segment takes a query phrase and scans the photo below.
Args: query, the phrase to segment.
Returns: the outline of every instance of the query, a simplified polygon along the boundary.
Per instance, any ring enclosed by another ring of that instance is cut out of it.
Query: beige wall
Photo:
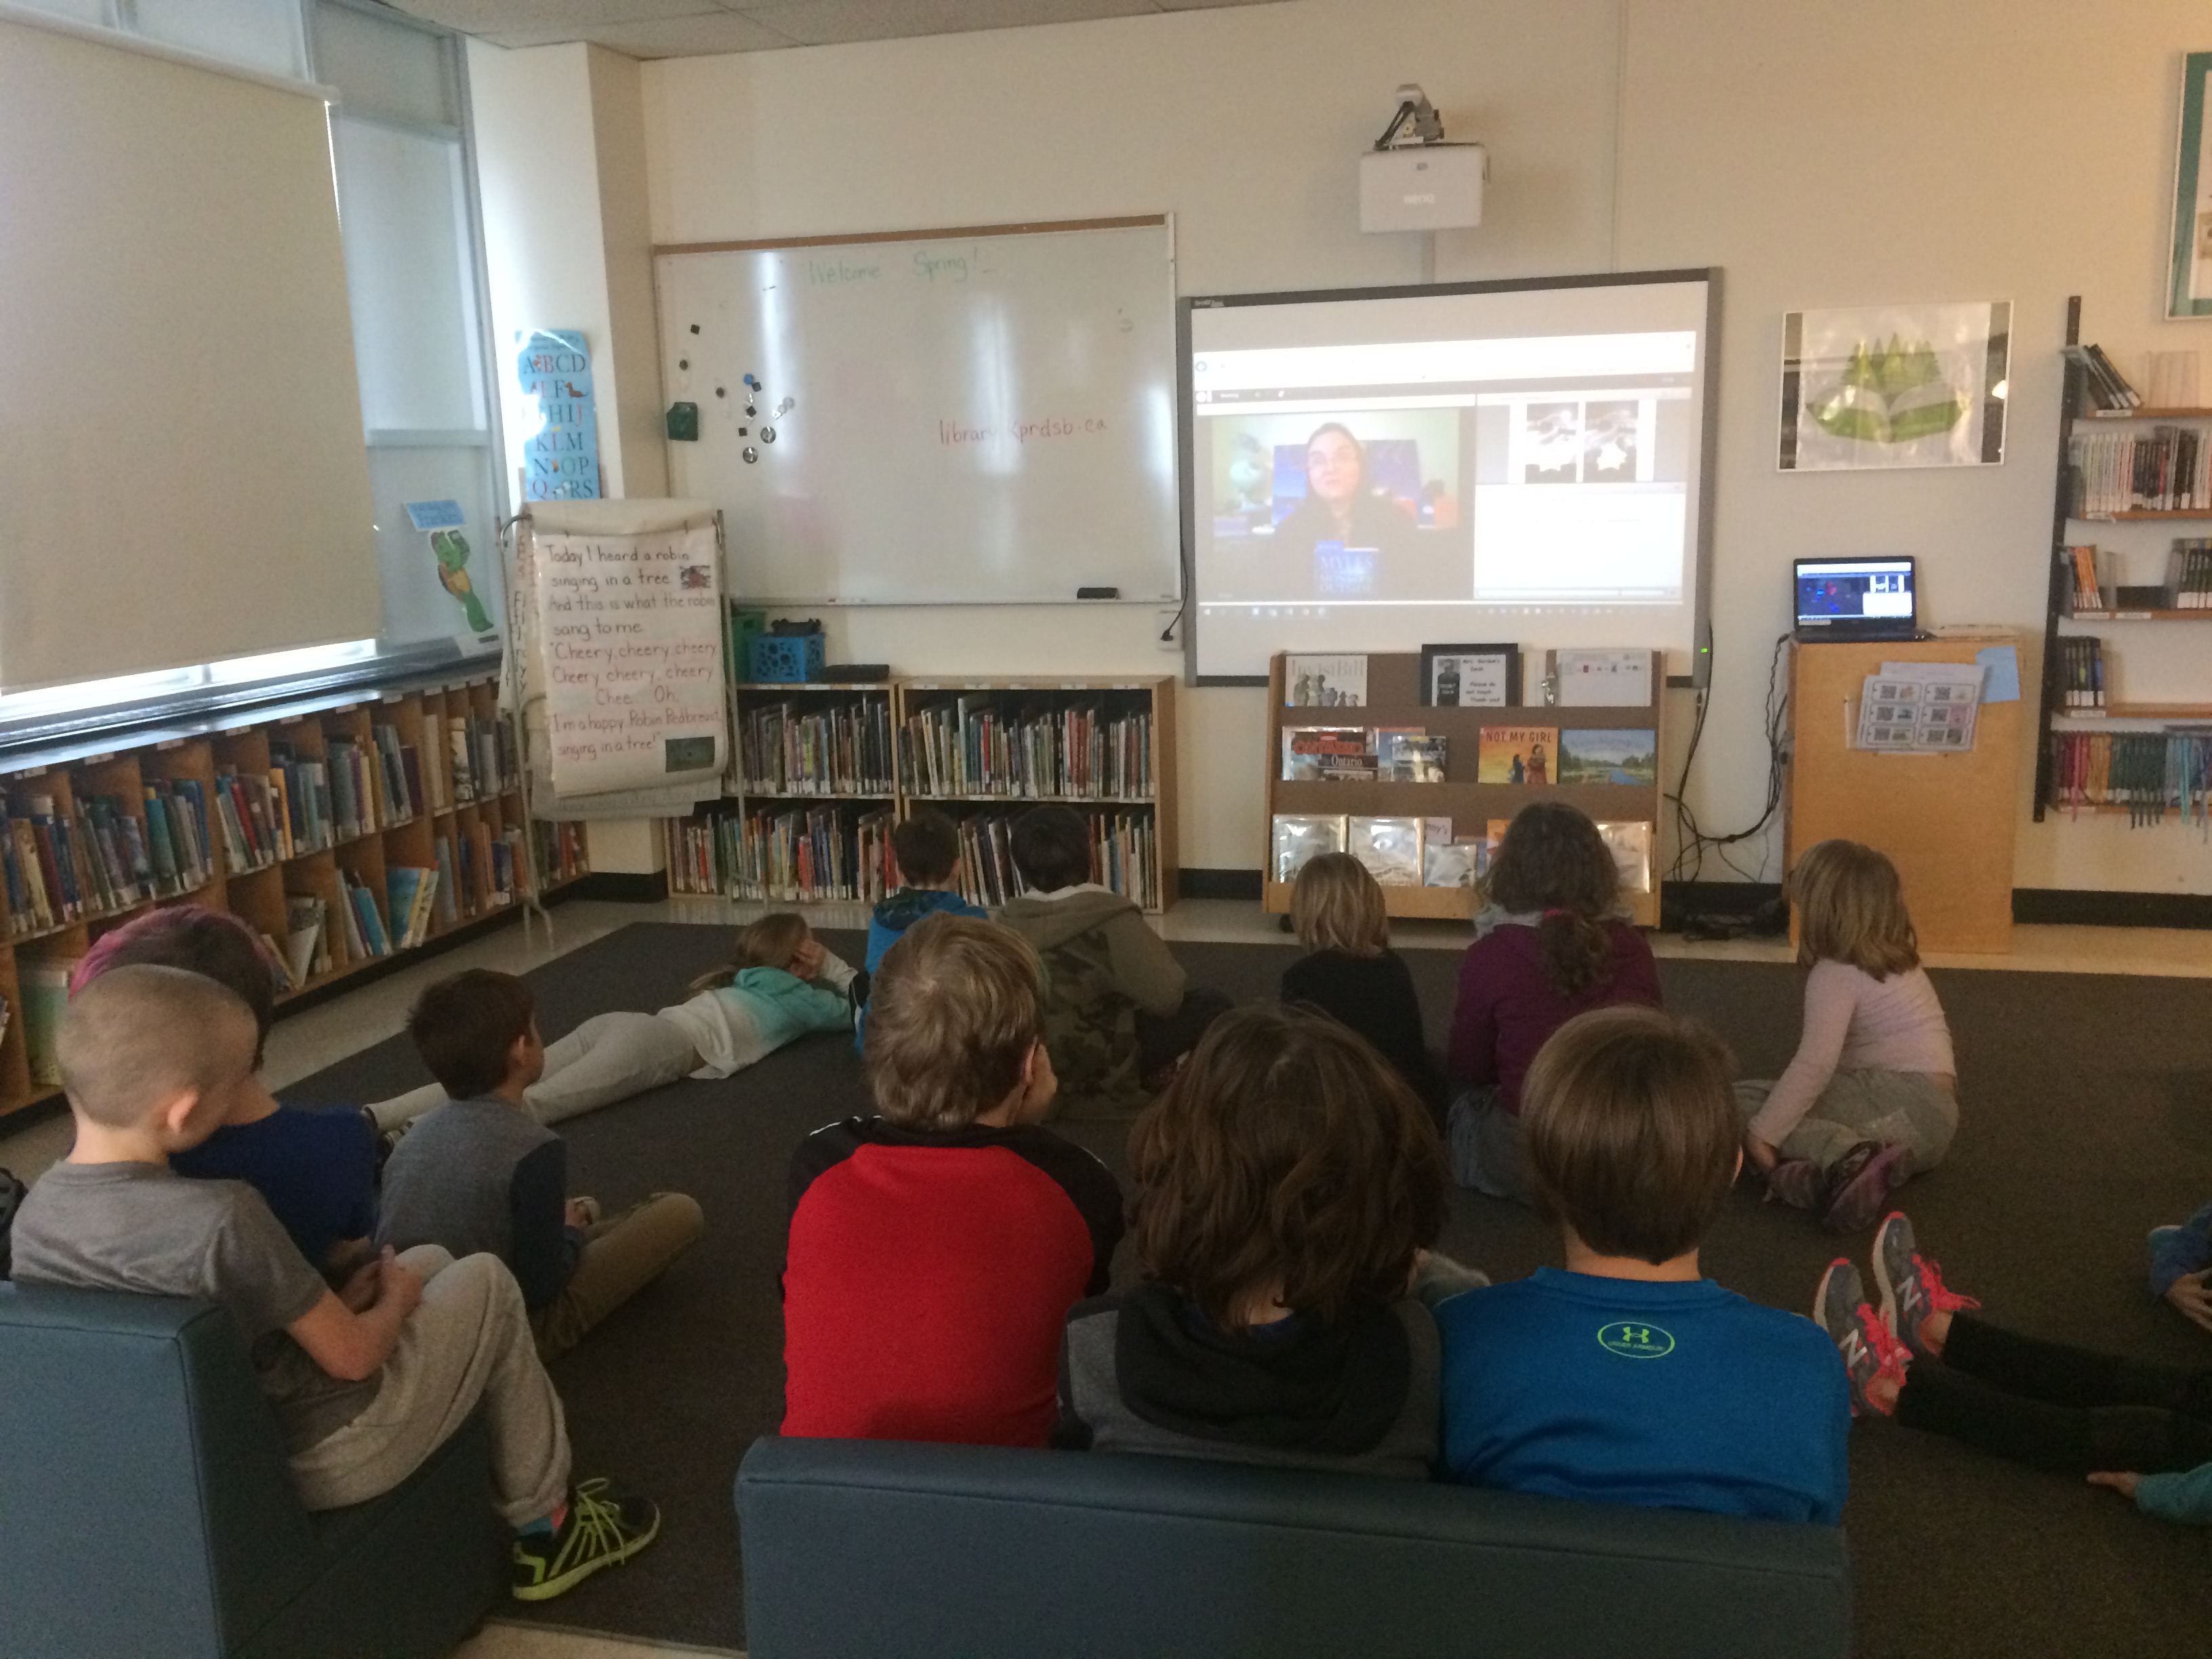
[[[866,231],[1165,210],[1176,214],[1180,287],[1188,294],[1412,282],[1420,275],[1418,241],[1356,230],[1355,157],[1386,120],[1399,82],[1420,80],[1455,136],[1488,143],[1495,173],[1484,227],[1438,238],[1437,276],[1448,279],[1713,264],[1727,271],[1718,465],[1714,704],[1690,795],[1707,828],[1738,828],[1757,814],[1766,770],[1759,726],[1769,649],[1787,622],[1787,566],[1794,556],[1863,550],[1917,554],[1934,621],[2007,623],[2039,635],[2064,296],[2084,294],[2088,331],[2126,359],[2146,348],[2212,348],[2212,328],[2159,322],[2180,53],[2212,46],[2199,0],[1831,3],[1824,0],[1288,0],[1283,3],[873,45],[653,63],[642,70],[646,167],[654,241]],[[1784,479],[1772,469],[1780,314],[1798,306],[2009,298],[2017,328],[2008,459],[2002,468]],[[889,660],[901,672],[1160,672],[1151,612],[855,610],[830,616],[832,655]],[[1185,694],[1183,864],[1250,868],[1261,861],[1261,694],[1212,689]],[[2212,891],[2212,856],[2179,827],[2133,832],[2113,819],[2022,827],[2016,885]],[[2162,647],[2118,640],[2138,696],[2188,677],[2187,640]],[[1779,834],[1736,851],[1747,873],[1778,877]]]

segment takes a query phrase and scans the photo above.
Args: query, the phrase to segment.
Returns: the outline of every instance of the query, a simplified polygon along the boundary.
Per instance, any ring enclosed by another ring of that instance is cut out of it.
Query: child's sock
[[[565,1498],[550,1514],[518,1528],[517,1532],[525,1536],[550,1536],[557,1534],[568,1517],[569,1504]]]

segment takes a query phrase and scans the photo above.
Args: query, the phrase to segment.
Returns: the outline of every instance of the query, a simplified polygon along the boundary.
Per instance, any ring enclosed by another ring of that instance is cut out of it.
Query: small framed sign
[[[1514,644],[1437,644],[1421,647],[1420,701],[1424,707],[1503,707],[1520,704],[1522,677],[1519,647]]]

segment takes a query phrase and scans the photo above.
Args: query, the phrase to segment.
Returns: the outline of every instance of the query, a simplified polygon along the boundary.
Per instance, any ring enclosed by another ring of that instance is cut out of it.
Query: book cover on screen
[[[1346,818],[1342,815],[1278,815],[1273,817],[1272,828],[1273,879],[1285,883],[1293,881],[1306,862],[1321,854],[1346,851]]]
[[[1364,728],[1287,727],[1282,731],[1282,780],[1287,781],[1372,781],[1377,775],[1377,758],[1370,735]]]
[[[1657,783],[1656,732],[1650,729],[1565,728],[1560,732],[1558,781],[1564,784],[1616,784],[1651,787]]]
[[[1346,848],[1382,885],[1419,886],[1422,878],[1422,821],[1413,817],[1353,816],[1347,820]]]
[[[1480,732],[1477,781],[1486,784],[1543,784],[1553,782],[1559,735],[1556,727],[1511,726],[1484,726]]]
[[[1364,655],[1287,655],[1285,659],[1285,707],[1364,707],[1367,702],[1367,658]]]

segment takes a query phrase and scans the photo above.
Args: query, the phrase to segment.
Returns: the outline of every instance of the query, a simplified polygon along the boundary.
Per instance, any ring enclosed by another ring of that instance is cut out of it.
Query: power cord
[[[1710,702],[1711,673],[1705,688],[1699,690],[1691,735],[1675,791],[1665,797],[1674,811],[1678,849],[1667,873],[1668,881],[1698,880],[1708,848],[1733,873],[1747,882],[1759,878],[1729,857],[1728,849],[1762,835],[1778,812],[1784,796],[1787,755],[1788,691],[1778,673],[1784,651],[1791,636],[1787,631],[1777,637],[1772,652],[1764,710],[1764,726],[1769,754],[1766,796],[1761,814],[1748,827],[1717,836],[1705,832],[1686,798],[1687,780],[1700,744]],[[1763,854],[1759,875],[1765,874],[1765,859]]]

